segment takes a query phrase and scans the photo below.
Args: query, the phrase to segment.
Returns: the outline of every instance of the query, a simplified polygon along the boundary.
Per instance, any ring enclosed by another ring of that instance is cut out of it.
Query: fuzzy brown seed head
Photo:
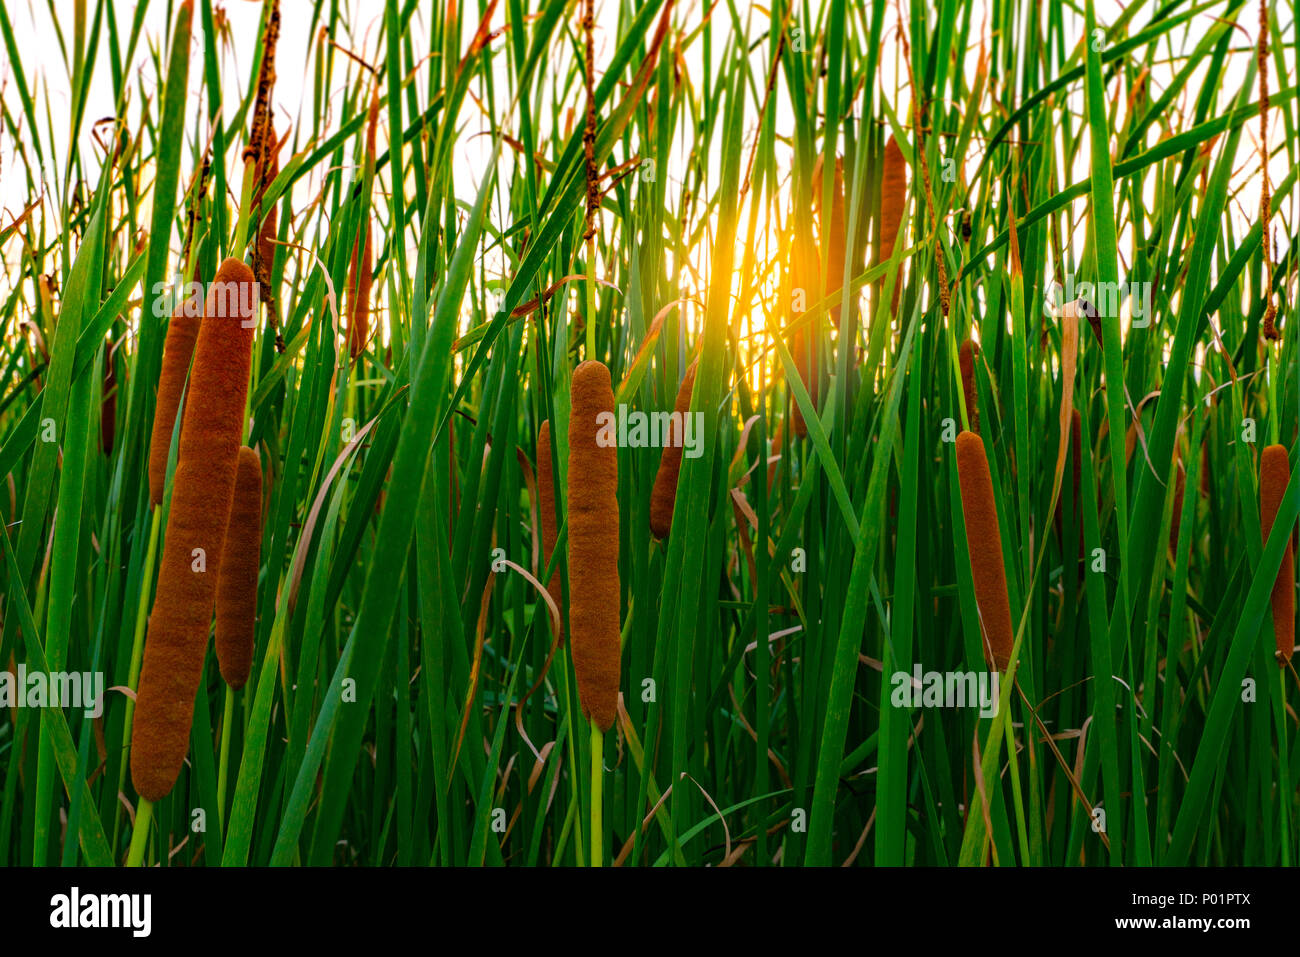
[[[202,317],[190,314],[183,300],[174,310],[166,334],[152,427],[148,468],[151,503],[155,506],[162,506],[165,490],[166,472],[173,432]]]
[[[363,237],[354,243],[350,272],[351,280],[348,285],[349,298],[349,355],[354,360],[364,352],[370,333],[370,301],[373,279],[372,242],[371,219],[367,217],[363,230]]]
[[[621,657],[620,634],[619,520],[617,496],[617,450],[614,444],[600,442],[602,413],[614,416],[614,400],[610,371],[599,361],[589,360],[579,365],[572,376],[568,479],[566,494],[570,583],[570,646],[578,682],[582,712],[603,732],[609,729],[616,719]]]
[[[1005,670],[1009,663],[1014,644],[1007,585],[997,512],[988,462],[982,438],[969,431],[961,431],[956,440],[957,467],[971,568],[980,620],[982,643],[988,663],[999,670]]]
[[[831,212],[829,227],[824,224],[822,205],[823,183],[823,158],[820,154],[816,161],[812,177],[813,185],[813,206],[820,229],[830,231],[822,233],[822,241],[829,244],[828,267],[825,288],[826,295],[839,291],[842,285],[846,243],[845,230],[845,196],[842,158],[836,157],[832,189]],[[832,320],[838,329],[840,321],[840,305],[834,305],[831,310]]]
[[[1291,660],[1295,644],[1295,598],[1296,580],[1292,542],[1289,533],[1281,564],[1271,592],[1271,601],[1278,665],[1284,665]],[[1262,451],[1260,465],[1261,534],[1265,544],[1272,532],[1290,477],[1289,456],[1283,445],[1270,445]]]
[[[193,370],[182,422],[172,500],[139,683],[130,762],[136,791],[154,802],[169,793],[187,753],[195,694],[201,677],[229,518],[235,492],[254,330],[256,285],[252,270],[233,257],[223,262],[209,291],[195,349]]]
[[[217,590],[215,644],[220,671],[227,684],[234,690],[242,688],[249,678],[254,652],[256,620],[258,573],[260,565],[262,486],[261,462],[257,452],[247,446],[239,448],[235,490],[220,565]]]
[[[650,506],[649,522],[652,534],[659,540],[667,539],[671,528],[683,451],[686,422],[690,406],[698,362],[698,358],[688,366],[677,393],[673,414],[678,424],[672,427],[680,430],[665,443],[652,491]]]
[[[901,150],[892,135],[885,144],[881,188],[881,221],[877,264],[887,262],[892,256],[901,226],[907,191],[907,165]],[[890,308],[892,313],[897,311],[897,305],[902,283],[896,278]]]

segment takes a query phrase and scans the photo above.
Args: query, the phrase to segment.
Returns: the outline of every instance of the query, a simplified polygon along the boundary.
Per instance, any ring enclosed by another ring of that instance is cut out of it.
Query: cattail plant
[[[277,75],[275,65],[281,23],[279,0],[268,0],[264,25],[260,41],[261,54],[248,141],[242,156],[244,164],[243,195],[235,246],[242,251],[247,238],[247,218],[251,208],[262,200],[265,190],[278,171],[278,147],[272,122],[272,102]],[[271,271],[274,249],[275,220],[271,218],[270,231],[266,232],[267,219],[272,210],[262,210],[263,219],[252,250],[252,269],[261,289],[271,327],[276,330],[276,348],[282,352],[284,348],[279,331],[278,306],[271,283]]]
[[[232,258],[223,262],[209,292],[195,349],[194,368],[182,423],[172,501],[138,689],[131,757],[132,779],[141,798],[154,802],[167,794],[174,784],[187,752],[195,695],[202,672],[227,526],[235,493],[255,319],[253,272],[243,262]]]
[[[823,213],[823,158],[819,153],[813,171],[813,206],[824,244],[828,246],[828,271],[824,292],[829,296],[841,289],[846,244],[845,233],[845,196],[842,158],[837,157],[835,161],[831,200],[831,213],[828,224]],[[841,307],[837,304],[831,308],[832,322],[839,328]]]
[[[348,308],[348,337],[350,358],[355,360],[364,352],[370,336],[370,306],[373,277],[372,221],[367,209],[364,213],[364,223],[353,243],[347,284]],[[363,186],[367,188],[373,181],[376,158],[376,138],[379,110],[378,86],[373,85],[369,107],[362,179]]]
[[[172,436],[201,322],[201,316],[190,314],[192,310],[183,300],[174,309],[165,337],[150,444],[148,471],[151,504],[159,507],[163,502],[168,461],[170,454]]]
[[[262,209],[262,217],[254,250],[254,273],[264,289],[273,290],[272,276],[278,220],[277,205],[273,203]],[[280,172],[279,155],[282,143],[277,139],[273,123],[268,122],[266,147],[257,158],[256,192],[254,198],[254,204],[262,207],[268,188]],[[274,301],[274,292],[268,294],[268,301]]]
[[[349,272],[351,278],[347,288],[349,299],[349,328],[348,333],[349,355],[354,360],[364,352],[369,336],[370,299],[373,277],[371,219],[367,216],[361,236],[354,242]]]
[[[959,348],[959,362],[969,431],[979,434],[978,388],[975,373],[975,361],[979,354],[979,345],[971,339],[965,339]]]
[[[1300,862],[1293,656],[1243,727],[1240,682],[1258,671],[1256,631],[1273,627],[1282,663],[1294,648],[1294,539],[1279,580],[1251,578],[1261,531],[1295,513],[1284,469],[1300,426],[1300,353],[1292,341],[1291,140],[1296,72],[1285,5],[1244,3],[1211,18],[1163,0],[1115,17],[1088,4],[919,5],[789,5],[607,4],[597,31],[595,1],[464,3],[193,3],[67,33],[67,69],[41,46],[65,4],[5,2],[0,240],[0,510],[4,515],[0,669],[102,675],[106,686],[140,691],[87,710],[11,708],[0,680],[0,864],[63,863],[497,865],[1268,865]],[[910,702],[896,703],[891,675],[955,665],[1021,676],[996,714]],[[282,355],[198,296],[172,318],[167,280],[208,282],[218,278],[258,284],[256,319],[286,341]],[[641,438],[704,407],[712,430],[705,450]],[[1265,448],[1254,503],[1238,466]],[[1102,25],[1106,50],[1078,41]]]
[[[614,413],[614,403],[610,373],[603,363],[589,359],[577,367],[572,376],[568,479],[566,494],[570,589],[570,639],[583,713],[602,733],[612,726],[616,716],[620,661],[619,580],[618,559],[617,450],[614,445],[602,446],[598,441],[598,417],[603,412]]]
[[[877,265],[891,260],[900,229],[907,192],[907,165],[901,149],[892,135],[885,144],[881,186],[881,211]],[[895,279],[890,307],[891,314],[897,311],[897,304],[902,285],[901,279]]]
[[[216,599],[215,645],[220,672],[228,685],[235,690],[243,688],[249,676],[254,654],[258,571],[260,565],[262,484],[261,462],[257,452],[248,446],[241,446],[238,451],[238,463],[234,496],[220,562]]]
[[[592,865],[601,865],[601,808],[603,735],[613,724],[617,715],[621,657],[617,448],[612,444],[601,444],[599,418],[615,411],[609,368],[597,360],[586,360],[577,367],[572,375],[568,478],[566,493],[570,592],[569,599],[570,645],[582,713],[591,722],[592,836]]]
[[[1276,645],[1276,658],[1281,667],[1290,662],[1295,644],[1295,598],[1296,580],[1291,537],[1288,531],[1286,546],[1280,567],[1271,592],[1271,603]],[[1279,444],[1266,446],[1261,455],[1259,484],[1260,490],[1261,533],[1265,543],[1272,532],[1290,477],[1289,457],[1285,447]]]
[[[663,540],[668,537],[671,527],[683,450],[685,424],[689,410],[698,362],[697,358],[686,369],[676,397],[674,415],[680,424],[677,442],[667,441],[662,451],[660,463],[652,489],[649,518],[651,532],[658,539]]]
[[[1014,641],[999,524],[990,471],[983,440],[975,433],[965,430],[956,437],[957,467],[967,542],[986,660],[991,667],[1004,671],[1010,662]]]

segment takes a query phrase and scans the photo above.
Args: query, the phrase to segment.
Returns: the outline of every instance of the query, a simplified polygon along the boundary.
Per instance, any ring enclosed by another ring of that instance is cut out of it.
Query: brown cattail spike
[[[1295,644],[1295,599],[1296,579],[1291,537],[1288,530],[1287,541],[1281,564],[1271,594],[1271,602],[1278,663],[1283,666],[1291,660]],[[1260,465],[1261,533],[1265,544],[1271,534],[1290,478],[1290,469],[1287,451],[1283,445],[1270,445],[1262,451]]]
[[[354,361],[364,352],[370,336],[371,293],[373,281],[372,221],[368,210],[364,210],[365,221],[353,246],[347,287],[349,316],[349,355]],[[372,86],[365,146],[363,181],[368,189],[373,180],[376,157],[376,135],[379,112],[378,84]]]
[[[148,471],[151,503],[155,506],[162,505],[165,489],[166,473],[173,431],[200,326],[201,318],[192,304],[185,300],[175,307],[166,334],[151,437]]]
[[[881,216],[877,264],[887,262],[892,256],[901,226],[907,191],[907,168],[905,159],[895,139],[891,136],[885,144],[881,188]],[[902,286],[901,279],[896,279],[891,300],[890,311],[896,313],[899,294]]]
[[[617,497],[617,450],[611,433],[614,405],[611,376],[605,365],[593,359],[580,364],[572,375],[567,502],[570,590],[570,645],[579,688],[581,710],[602,732],[610,729],[616,717],[620,670],[619,515]]]
[[[987,662],[999,671],[1007,669],[1014,644],[1007,585],[997,513],[988,461],[982,439],[971,431],[961,431],[956,440],[957,467],[971,568],[980,620],[982,641]]]
[[[242,688],[249,677],[254,653],[258,574],[260,564],[262,484],[261,462],[257,452],[246,446],[240,446],[235,491],[222,553],[217,586],[215,644],[220,671],[227,684],[236,691]]]
[[[977,343],[970,339],[965,339],[959,348],[959,361],[969,430],[978,434],[980,430],[978,404],[978,393],[975,372],[975,363],[980,351]]]
[[[363,237],[354,242],[350,273],[352,281],[348,284],[349,300],[349,355],[354,360],[364,352],[369,336],[370,297],[373,279],[372,262],[372,241],[371,220],[367,217],[363,230]]]
[[[841,290],[842,285],[846,243],[845,232],[845,204],[843,162],[841,158],[836,158],[832,185],[831,212],[829,227],[825,225],[822,213],[823,191],[823,157],[819,154],[813,170],[813,206],[822,234],[822,242],[828,245],[828,272],[825,285],[826,296]],[[841,305],[834,305],[831,310],[832,322],[839,328]]]
[[[550,564],[555,547],[558,531],[558,522],[554,486],[550,425],[548,420],[544,420],[538,432],[536,457],[539,512],[542,540],[542,567],[543,573]]]
[[[685,439],[685,433],[698,362],[698,358],[688,366],[678,390],[674,408],[651,495],[649,521],[651,532],[657,539],[664,540],[670,533]]]
[[[183,419],[171,507],[138,688],[131,757],[132,778],[139,795],[157,801],[172,789],[187,752],[195,695],[202,673],[226,534],[235,492],[256,314],[256,283],[251,269],[233,257],[222,264],[209,291],[195,349],[194,366]]]

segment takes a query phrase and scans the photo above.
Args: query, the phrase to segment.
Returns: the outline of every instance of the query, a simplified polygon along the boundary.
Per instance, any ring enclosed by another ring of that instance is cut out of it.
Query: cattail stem
[[[979,354],[979,345],[970,339],[965,339],[959,349],[959,360],[963,389],[963,422],[968,430],[979,435],[980,425],[978,406],[978,395],[974,361]]]
[[[597,165],[594,153],[597,123],[594,96],[594,0],[585,0],[582,24],[584,36],[584,77],[587,101],[583,140],[587,189],[585,221],[586,259],[586,321],[585,336],[587,361],[595,359],[595,245],[596,219],[600,202]]]
[[[590,867],[603,867],[603,816],[602,812],[603,794],[603,733],[594,719],[591,723],[591,848]]]
[[[220,833],[225,835],[225,797],[227,792],[229,759],[229,745],[233,722],[233,706],[235,690],[227,683],[225,687],[218,777],[217,808]]]
[[[596,304],[595,285],[596,281],[594,260],[595,254],[594,235],[587,239],[585,299],[586,299],[586,317],[584,333],[586,350],[585,355],[588,360],[596,358],[595,345],[595,314]]]
[[[133,832],[126,867],[137,867],[141,866],[147,846],[153,809],[153,802],[141,796],[137,806]]]
[[[149,606],[150,589],[144,588],[141,593],[138,605],[128,677],[128,687],[138,690],[138,682],[142,661]],[[154,509],[150,537],[141,581],[152,581],[160,536],[162,509]],[[124,708],[123,739],[123,753],[129,752],[134,724],[135,697],[127,694]],[[129,761],[123,760],[119,768],[118,793],[123,793]],[[115,802],[114,829],[114,846],[116,846],[121,810],[121,802]]]
[[[248,240],[249,222],[249,216],[257,175],[254,162],[246,162],[242,179],[241,197],[235,235],[235,240],[232,249],[241,252],[246,248]]]
[[[1275,363],[1275,349],[1268,348],[1266,354],[1266,378],[1268,393],[1270,415],[1268,416],[1269,422],[1269,436],[1270,444],[1275,445],[1280,444],[1280,407],[1278,403],[1278,369]]]
[[[1279,720],[1277,722],[1279,741],[1279,754],[1289,754],[1288,744],[1287,723],[1285,716],[1286,686],[1285,663],[1281,661],[1278,673],[1279,690],[1278,707]],[[1280,809],[1280,825],[1282,857],[1282,866],[1287,867],[1292,865],[1291,838],[1291,807],[1289,801],[1282,801]],[[1279,794],[1293,794],[1289,779],[1290,772],[1288,761],[1279,761]]]
[[[1028,830],[1025,818],[1023,797],[1019,771],[1018,754],[1012,721],[1005,721],[1003,724],[1013,796],[1019,846],[1022,864],[1029,864],[1032,860],[1028,838]]]

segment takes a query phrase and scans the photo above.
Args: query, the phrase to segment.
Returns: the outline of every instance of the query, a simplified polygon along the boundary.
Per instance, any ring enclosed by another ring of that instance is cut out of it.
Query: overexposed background
[[[46,153],[46,169],[27,171],[7,128],[0,136],[0,223],[8,223],[39,194],[41,183],[58,192],[71,150],[80,150],[90,169],[97,168],[103,148],[95,142],[94,123],[115,113],[106,42],[100,42],[83,123],[73,131],[69,72],[60,49],[73,40],[75,0],[55,0],[53,17],[45,1],[5,2],[23,62],[16,64],[0,49],[0,89],[16,122],[25,122],[14,89],[15,72],[22,70],[40,116],[50,115],[49,130],[21,130],[22,137],[38,136]],[[300,128],[299,117],[310,110],[317,43],[312,33],[311,2],[283,0],[274,103],[278,130]],[[491,124],[475,82],[457,121],[460,130],[453,162],[457,198],[471,203],[493,152]],[[237,104],[248,84],[262,8],[260,1],[228,0],[215,6],[230,25],[234,43],[221,44],[224,103]],[[149,58],[166,56],[175,4],[155,1],[148,6],[132,72],[126,119],[128,129],[137,130],[143,98],[157,99],[156,72]],[[1253,52],[1257,8],[1246,4],[1224,75],[1194,79],[1177,108],[1184,109],[1206,84],[1219,86],[1214,116],[1222,113],[1240,88]],[[370,63],[382,66],[383,0],[343,0],[344,18],[336,41]],[[881,58],[880,89],[901,118],[910,107],[892,6]],[[1157,96],[1218,13],[1209,10],[1193,19],[1191,28],[1169,35],[1169,57],[1153,67],[1149,81]],[[1235,173],[1230,213],[1239,228],[1252,221],[1258,209],[1260,181],[1256,164],[1246,162]],[[199,93],[203,77],[203,20],[195,10],[187,136],[195,135],[194,117],[207,114]],[[755,41],[769,29],[767,6],[740,4],[758,76],[766,73],[769,44]],[[619,6],[611,0],[597,0],[596,70],[613,54]],[[342,114],[346,84],[358,83],[358,69],[344,53],[325,47],[336,60],[334,76],[345,79],[329,93],[331,131],[348,118]],[[539,83],[546,101],[561,87],[571,59],[569,49],[542,62]],[[679,271],[681,284],[698,295],[708,270],[709,242],[705,240]],[[679,127],[667,176],[672,197],[691,149],[693,132]],[[674,9],[673,22],[689,32],[712,7],[704,0],[681,0]],[[295,211],[319,194],[322,179],[318,169],[295,185]],[[695,42],[684,53],[684,68],[698,89],[703,77],[702,44]],[[428,22],[424,9],[417,9],[411,26],[414,49],[427,48]],[[791,105],[780,83],[774,105],[780,131],[792,128]],[[468,46],[477,28],[477,10],[462,6],[462,50]],[[507,42],[506,4],[499,4],[492,19],[496,48]],[[581,123],[582,99],[578,85],[563,105],[568,122]],[[1109,24],[1124,8],[1114,0],[1098,0],[1098,23]],[[498,105],[505,110],[501,91],[509,89],[505,57],[495,57]],[[126,38],[136,7],[118,3],[115,10],[120,33]],[[1082,82],[1075,85],[1066,102],[1083,126]],[[1287,48],[1288,78],[1271,77],[1272,89],[1295,83],[1294,48]],[[721,135],[709,143],[710,180],[716,187]],[[1296,221],[1295,194],[1274,200],[1288,223]],[[746,155],[757,125],[757,104],[747,103]],[[1069,178],[1076,181],[1089,175],[1086,143]],[[1285,131],[1279,111],[1274,111],[1270,142],[1276,147]],[[228,151],[230,183],[239,184],[238,147]],[[1147,22],[1159,5],[1151,2],[1134,19],[1130,34]],[[962,52],[968,74],[973,72],[981,50],[978,45]],[[508,280],[504,262],[489,257],[487,274]],[[1294,6],[1281,10],[1284,36],[1293,35]],[[1270,172],[1275,185],[1286,173],[1285,155],[1279,155]],[[789,171],[789,146],[778,138],[778,166]],[[387,113],[380,114],[379,149],[388,146]],[[986,24],[984,2],[973,3],[972,23]],[[500,197],[504,196],[514,159],[502,165]],[[1258,125],[1251,122],[1242,142],[1257,145]],[[1066,10],[1063,14],[1083,36],[1083,17]],[[492,214],[497,225],[507,225],[508,213],[497,205]],[[761,236],[762,255],[772,255],[773,235]],[[511,110],[501,118],[510,134],[518,115]],[[720,37],[730,18],[714,17],[713,28]],[[377,190],[388,191],[387,169],[380,169]],[[408,261],[415,259],[414,236],[406,234]],[[565,14],[576,21],[582,11],[576,1]],[[976,153],[963,159],[971,172],[981,157]],[[48,198],[38,215],[47,215],[58,206]],[[713,54],[720,61],[725,45],[715,38]],[[13,243],[0,253],[11,258],[19,254]],[[1162,134],[1157,125],[1149,133],[1149,146]],[[757,329],[764,317],[755,314],[748,324]],[[973,31],[988,42],[988,26]],[[192,171],[182,164],[182,187]],[[1080,216],[1088,201],[1080,199],[1076,208]],[[29,189],[28,172],[37,189]]]

